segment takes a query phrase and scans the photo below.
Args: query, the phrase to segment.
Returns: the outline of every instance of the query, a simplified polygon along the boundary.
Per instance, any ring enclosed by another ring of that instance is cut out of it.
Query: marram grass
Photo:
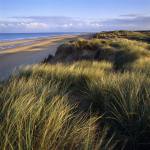
[[[121,150],[125,149],[130,150],[150,149],[150,74],[150,55],[149,34],[137,32],[132,33],[130,32],[120,31],[98,34],[97,33],[96,38],[87,41],[81,39],[75,42],[65,44],[59,47],[65,50],[65,47],[70,48],[79,52],[83,49],[89,49],[90,51],[101,50],[101,54],[100,61],[81,61],[70,63],[43,64],[30,66],[21,69],[20,72],[13,76],[7,81],[0,84],[0,149],[5,150],[54,150],[58,150],[62,149],[67,150]],[[68,51],[62,56],[64,57],[72,52]]]
[[[89,62],[83,61],[67,65],[60,64],[52,65],[37,65],[25,68],[20,73],[20,74],[13,77],[1,87],[0,95],[0,99],[2,103],[1,108],[1,121],[0,132],[1,136],[0,145],[1,149],[109,149],[133,147],[140,147],[143,142],[148,143],[149,131],[149,126],[150,122],[149,118],[150,112],[149,108],[150,104],[149,98],[150,94],[150,80],[148,76],[141,73],[134,72],[116,73],[113,70],[111,63],[103,62]],[[89,113],[76,111],[80,106],[76,105],[76,100],[90,103]]]
[[[97,130],[97,122],[101,120],[101,116],[86,115],[85,113],[76,113],[76,105],[69,104],[68,98],[67,91],[64,87],[60,89],[60,84],[64,81],[58,79],[53,76],[51,80],[48,79],[48,74],[53,73],[57,73],[58,69],[48,72],[48,67],[49,69],[53,66],[33,66],[33,75],[26,77],[28,76],[15,77],[7,83],[3,87],[0,92],[0,98],[3,102],[1,108],[1,115],[0,138],[1,136],[0,144],[0,148],[5,150],[10,149],[98,149],[101,147],[107,148],[107,146],[113,147],[114,144],[111,145],[111,141],[104,146],[104,140],[107,133],[107,129]],[[38,76],[35,71],[40,71]],[[44,74],[45,79],[40,77]],[[36,77],[34,76],[36,73]],[[101,140],[97,139],[100,138]]]

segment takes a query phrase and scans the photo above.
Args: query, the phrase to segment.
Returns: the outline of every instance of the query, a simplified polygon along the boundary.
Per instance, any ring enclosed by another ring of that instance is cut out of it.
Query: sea
[[[69,32],[58,32],[54,33],[54,32],[52,33],[0,33],[0,41],[10,41],[19,40],[28,39],[41,38],[54,37],[66,35],[77,35],[82,33],[71,32],[67,33]]]

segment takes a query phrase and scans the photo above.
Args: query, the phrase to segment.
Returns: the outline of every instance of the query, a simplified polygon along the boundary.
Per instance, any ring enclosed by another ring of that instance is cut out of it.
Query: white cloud
[[[2,24],[1,22],[0,27],[4,28],[7,27],[3,22]]]
[[[71,23],[67,24],[63,24],[62,27],[67,28],[72,27],[74,25]]]
[[[38,33],[38,29],[40,31],[46,31],[49,27],[46,23],[34,22],[14,22],[4,21],[0,21],[0,32],[32,32],[37,31]]]
[[[115,19],[109,19],[105,20],[97,19],[92,19],[84,18],[86,19],[80,18],[75,18],[59,16],[41,16],[21,17],[16,17],[8,18],[4,20],[0,20],[0,32],[57,32],[65,32],[74,31],[79,32],[83,31],[83,32],[87,31],[94,32],[106,30],[120,30],[124,29],[131,30],[142,30],[146,29],[150,30],[150,16],[139,16],[136,14],[131,14],[127,15],[122,15],[121,19],[120,17],[119,17]]]
[[[49,26],[45,23],[31,22],[32,23],[28,23],[24,24],[27,29],[34,29],[32,30],[37,29],[48,29]]]

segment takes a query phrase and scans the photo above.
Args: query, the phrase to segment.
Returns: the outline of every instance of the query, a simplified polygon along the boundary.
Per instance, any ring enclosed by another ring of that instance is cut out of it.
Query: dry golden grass
[[[114,39],[104,40],[95,39],[87,41],[80,40],[70,45],[76,48],[89,48],[92,50],[96,48],[111,50],[117,57],[112,61],[105,59],[97,61],[81,61],[70,63],[45,64],[30,66],[21,69],[19,73],[10,78],[7,82],[0,83],[0,149],[6,150],[9,149],[31,149],[35,150],[39,149],[56,149],[54,150],[65,149],[97,150],[102,149],[149,149],[150,135],[150,83],[149,44],[122,38],[123,39],[118,38]],[[113,67],[116,65],[120,66],[118,70]],[[131,56],[136,56],[133,61]],[[124,72],[120,72],[123,67]]]

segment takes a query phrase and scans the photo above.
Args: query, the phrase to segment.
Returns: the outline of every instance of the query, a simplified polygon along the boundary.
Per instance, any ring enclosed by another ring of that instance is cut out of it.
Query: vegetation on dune
[[[76,113],[77,105],[69,103],[70,96],[69,89],[73,91],[79,86],[78,82],[82,82],[82,72],[80,75],[80,67],[78,72],[77,70],[72,68],[78,66],[69,66],[65,69],[62,65],[50,66],[52,65],[42,66],[38,65],[30,68],[26,68],[19,76],[12,79],[3,87],[1,91],[0,98],[3,102],[1,112],[1,129],[0,127],[1,138],[0,145],[1,149],[67,149],[95,149],[112,147],[116,144],[111,143],[111,138],[107,143],[107,144],[102,141],[106,138],[108,128],[102,129],[98,128],[97,122],[101,121],[101,116],[94,115],[90,114],[85,114],[84,112]],[[74,78],[72,77],[74,74]]]
[[[104,32],[95,34],[94,37],[99,39],[103,39],[116,38],[125,38],[130,40],[134,40],[146,42],[150,42],[150,31],[134,31],[136,32],[130,31],[114,31],[110,32]]]
[[[115,38],[110,35],[109,39],[99,37],[88,40],[79,40],[66,43],[59,47],[55,57],[51,59],[51,64],[42,64],[26,67],[21,70],[19,74],[15,75],[6,82],[0,84],[0,145],[0,149],[82,149],[86,150],[113,149],[149,149],[150,135],[150,51],[150,47],[147,41],[136,41],[132,39],[123,37],[118,37],[121,32],[115,32],[111,34],[118,35]]]
[[[131,64],[135,61],[139,59],[145,59],[150,60],[150,46],[149,44],[145,42],[141,42],[133,40],[131,40],[123,38],[119,38],[101,39],[94,38],[89,40],[80,39],[74,42],[66,43],[60,46],[57,51],[53,61],[56,62],[72,62],[80,60],[103,60],[111,62],[116,70],[122,70],[126,69],[127,65]]]

